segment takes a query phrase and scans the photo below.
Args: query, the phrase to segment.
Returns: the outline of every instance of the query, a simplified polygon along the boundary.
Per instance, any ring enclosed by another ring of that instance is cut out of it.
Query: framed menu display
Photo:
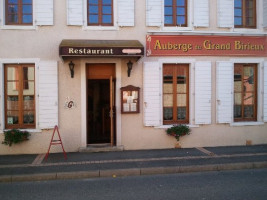
[[[139,101],[140,103],[140,89],[141,88],[130,85],[127,85],[129,86],[123,87],[121,89],[121,113],[139,113],[140,111],[140,106]]]

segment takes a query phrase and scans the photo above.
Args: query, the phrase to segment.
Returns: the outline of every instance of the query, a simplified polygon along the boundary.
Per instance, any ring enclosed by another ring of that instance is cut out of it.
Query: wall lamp
[[[127,63],[128,73],[128,77],[130,77],[131,72],[133,64],[129,59],[129,62]]]
[[[74,76],[74,68],[75,64],[71,61],[69,64],[70,74],[71,72],[71,78],[75,77]]]

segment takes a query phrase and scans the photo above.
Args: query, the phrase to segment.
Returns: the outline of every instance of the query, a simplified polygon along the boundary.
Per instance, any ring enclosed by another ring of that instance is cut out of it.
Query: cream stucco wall
[[[66,151],[70,152],[74,151],[78,151],[80,147],[86,147],[86,86],[85,67],[86,63],[94,63],[103,62],[116,64],[116,70],[117,86],[116,91],[117,99],[116,103],[117,109],[117,145],[121,145],[126,149],[146,149],[173,148],[176,141],[175,139],[166,135],[164,128],[145,127],[143,120],[143,62],[148,61],[158,61],[163,57],[144,57],[134,64],[131,77],[127,77],[127,70],[126,65],[128,58],[91,58],[73,59],[75,66],[75,73],[74,78],[70,78],[70,72],[68,66],[69,60],[61,60],[58,50],[60,42],[64,39],[113,40],[138,40],[145,46],[146,34],[176,34],[179,29],[169,32],[164,31],[161,27],[146,27],[145,17],[146,5],[144,0],[135,1],[135,27],[117,27],[117,30],[86,30],[79,26],[66,26],[66,1],[55,1],[54,3],[54,26],[38,26],[35,30],[0,29],[0,59],[21,59],[28,58],[39,59],[42,61],[58,61],[58,80],[59,100],[58,104],[59,112],[59,128]],[[207,60],[212,62],[212,125],[192,126],[192,134],[181,139],[182,147],[218,146],[229,145],[245,145],[247,140],[251,140],[253,144],[267,144],[267,123],[256,126],[244,126],[234,127],[227,124],[216,124],[216,80],[215,61],[220,61],[233,59],[233,57],[184,57],[178,59],[195,59],[195,61],[205,61]],[[31,133],[29,141],[10,147],[0,144],[0,154],[46,153],[52,134],[52,130],[44,130]],[[128,85],[133,85],[141,88],[140,110],[140,114],[120,114],[120,97],[119,88]],[[189,32],[200,34],[207,32],[216,32],[225,33],[230,32],[235,34],[249,30],[235,30],[218,28],[217,25],[217,6],[216,1],[210,0],[210,28],[202,28],[190,27]],[[67,97],[73,99],[76,104],[75,108],[70,110],[63,107]],[[194,116],[194,99],[190,97],[190,118],[193,123]],[[253,33],[267,33],[261,28],[249,31]],[[61,147],[56,147],[51,150],[54,152],[61,151]],[[262,18],[258,18],[258,26],[261,27]],[[262,15],[262,11],[259,5],[258,15]],[[193,72],[190,84],[194,84]],[[3,134],[0,132],[0,141],[3,141]],[[257,2],[261,6],[261,0]],[[174,58],[172,57],[166,57],[164,59]],[[262,60],[267,60],[265,56]],[[245,58],[253,60],[255,58]],[[193,1],[190,0],[191,6]]]

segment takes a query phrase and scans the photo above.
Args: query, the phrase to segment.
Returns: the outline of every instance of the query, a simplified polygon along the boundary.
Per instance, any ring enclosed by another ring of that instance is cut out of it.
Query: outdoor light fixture
[[[75,64],[71,61],[69,64],[69,68],[71,73],[71,78],[75,77],[74,76],[74,68]]]
[[[128,77],[130,77],[131,72],[133,64],[129,59],[129,62],[127,63],[128,73]]]

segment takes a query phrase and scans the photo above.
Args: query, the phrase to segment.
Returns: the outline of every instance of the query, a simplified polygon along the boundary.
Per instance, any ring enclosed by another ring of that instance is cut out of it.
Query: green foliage
[[[11,146],[14,142],[14,144],[19,143],[26,140],[30,140],[28,138],[30,135],[28,131],[23,131],[16,129],[11,129],[13,130],[4,131],[4,141],[1,143],[3,144]]]
[[[191,132],[190,128],[186,125],[178,124],[179,125],[174,125],[166,130],[167,134],[173,136],[177,139],[178,142],[180,138],[180,137],[185,135],[189,135]]]

